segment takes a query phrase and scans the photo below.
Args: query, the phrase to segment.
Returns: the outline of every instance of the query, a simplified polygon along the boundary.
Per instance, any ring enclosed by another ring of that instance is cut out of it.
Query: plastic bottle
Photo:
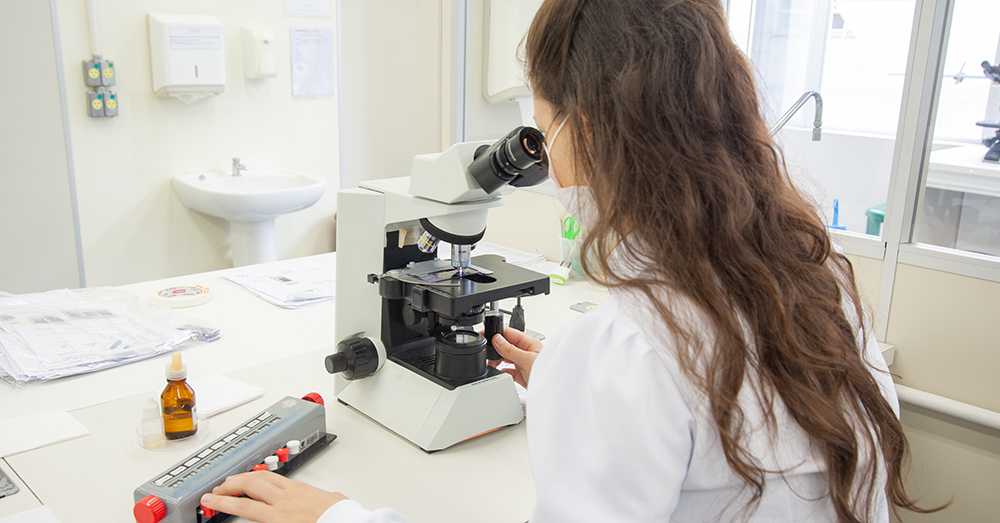
[[[166,376],[168,383],[161,395],[162,411],[165,437],[169,440],[177,440],[195,435],[197,431],[197,412],[195,400],[195,392],[186,381],[188,370],[186,365],[181,362],[181,356],[180,352],[173,352],[171,364],[166,367]]]
[[[145,448],[158,448],[164,445],[165,441],[163,422],[159,404],[153,397],[147,399],[143,407],[143,416],[141,424],[142,443]]]

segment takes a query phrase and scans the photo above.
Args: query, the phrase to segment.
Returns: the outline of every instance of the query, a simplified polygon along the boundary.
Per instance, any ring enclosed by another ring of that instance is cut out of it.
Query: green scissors
[[[563,238],[569,239],[571,240],[576,239],[581,229],[580,224],[573,217],[569,216],[562,220],[562,232]]]

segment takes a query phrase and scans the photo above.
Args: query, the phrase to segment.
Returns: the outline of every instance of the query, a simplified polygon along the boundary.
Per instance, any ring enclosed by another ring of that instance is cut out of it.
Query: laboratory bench
[[[290,476],[327,490],[340,491],[371,510],[388,505],[415,522],[522,522],[529,518],[534,500],[524,422],[429,454],[335,400],[333,377],[324,370],[323,358],[334,350],[334,302],[293,310],[279,308],[220,278],[223,270],[117,287],[144,299],[160,289],[180,285],[200,285],[211,288],[211,302],[177,312],[208,322],[222,331],[222,337],[213,343],[195,343],[182,349],[191,378],[216,373],[265,389],[264,396],[209,418],[209,438],[187,448],[168,451],[152,451],[140,447],[136,433],[143,402],[162,388],[168,354],[104,371],[14,389],[0,384],[0,420],[56,409],[66,410],[89,430],[91,435],[6,457],[0,465],[19,486],[21,492],[0,500],[0,519],[44,503],[61,523],[132,522],[133,492],[138,486],[283,397],[317,392],[325,398],[327,431],[338,436],[330,446]],[[569,305],[583,301],[602,302],[608,291],[587,281],[572,281],[564,286],[553,285],[550,295],[523,299],[528,328],[549,335],[579,316]],[[336,253],[304,258],[335,269]],[[336,300],[350,306],[350,296],[338,296]],[[501,306],[509,310],[514,300],[507,300]]]

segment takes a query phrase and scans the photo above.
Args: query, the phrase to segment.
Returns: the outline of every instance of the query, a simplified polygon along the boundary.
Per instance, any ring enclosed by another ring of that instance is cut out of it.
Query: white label
[[[316,430],[301,442],[300,451],[306,449],[314,443],[319,440],[321,434],[319,430]]]
[[[222,39],[221,28],[217,27],[171,27],[169,30],[170,48],[173,50],[213,50],[222,49]]]

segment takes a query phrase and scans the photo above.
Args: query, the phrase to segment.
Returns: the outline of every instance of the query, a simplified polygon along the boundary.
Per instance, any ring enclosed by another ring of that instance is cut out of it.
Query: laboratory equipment
[[[485,235],[487,209],[502,205],[501,194],[513,187],[533,186],[547,178],[542,152],[542,134],[534,128],[519,127],[497,142],[458,143],[441,153],[415,157],[411,176],[363,182],[360,187],[338,192],[338,241],[336,333],[337,352],[326,358],[326,369],[333,374],[338,399],[426,451],[439,450],[505,426],[520,423],[524,414],[512,378],[486,365],[488,342],[502,322],[496,323],[499,299],[549,293],[549,277],[508,263],[496,255],[471,256],[473,246]],[[451,243],[451,260],[438,260],[435,251],[441,240]],[[485,337],[476,332],[476,326],[491,318]]]
[[[148,19],[153,90],[157,96],[171,96],[188,103],[223,92],[226,86],[225,71],[225,56],[221,21],[211,16],[156,13],[149,13]]]
[[[975,125],[987,128],[996,128],[995,136],[984,139],[983,144],[989,148],[983,159],[986,161],[996,162],[1000,161],[1000,121],[996,122],[982,121]],[[981,65],[984,71],[986,77],[994,82],[1000,83],[1000,65],[994,66],[987,61],[983,61]]]
[[[254,79],[267,78],[277,76],[277,69],[275,64],[274,33],[270,28],[255,28],[243,27],[242,32],[243,62],[244,77]]]
[[[164,427],[162,413],[159,402],[152,398],[148,398],[143,407],[143,415],[141,423],[141,435],[143,447],[153,449],[163,447],[165,443]]]
[[[222,522],[230,516],[200,507],[200,498],[232,475],[252,471],[256,465],[264,464],[271,456],[277,457],[274,473],[287,475],[314,456],[337,437],[326,432],[325,411],[322,397],[313,392],[300,399],[285,397],[247,420],[215,441],[172,466],[135,490],[133,515],[138,523],[191,523]]]
[[[161,394],[161,400],[165,437],[169,440],[176,440],[185,438],[195,435],[198,427],[195,391],[187,384],[188,366],[182,362],[181,352],[173,352],[171,362],[166,368],[165,373],[168,383]]]
[[[772,137],[784,127],[784,126],[811,97],[815,98],[815,108],[812,141],[821,141],[822,114],[823,103],[819,91],[812,91],[808,91],[801,96],[792,106],[769,130],[769,136]]]

